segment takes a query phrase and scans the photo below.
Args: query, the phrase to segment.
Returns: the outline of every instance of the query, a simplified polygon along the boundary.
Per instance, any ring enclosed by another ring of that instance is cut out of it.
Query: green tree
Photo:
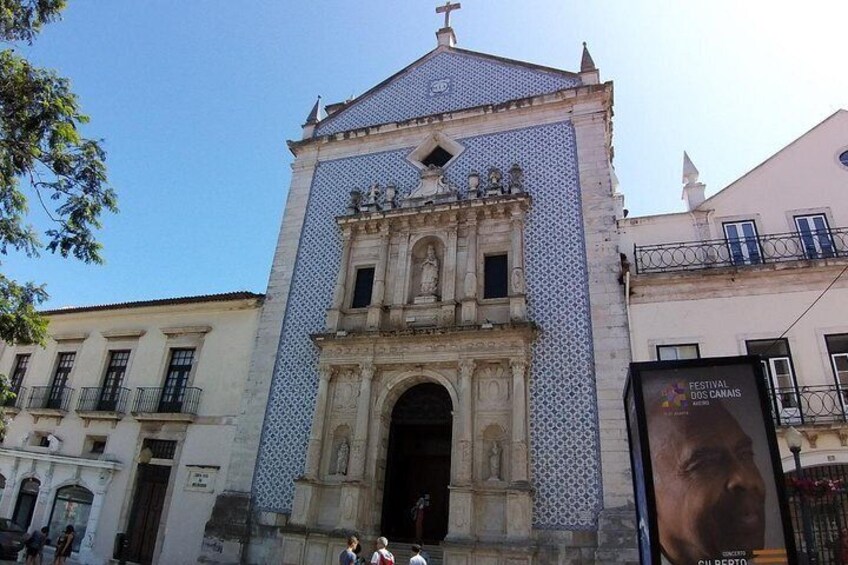
[[[0,53],[0,256],[15,251],[34,259],[43,250],[91,263],[102,263],[101,248],[95,237],[103,212],[117,212],[116,194],[108,185],[104,151],[99,140],[87,139],[80,134],[80,127],[90,119],[81,112],[77,98],[71,90],[69,81],[49,69],[38,68],[14,51],[15,44],[31,44],[44,25],[59,19],[66,0],[0,0],[0,41],[7,46]],[[48,297],[44,285],[33,282],[17,282],[0,273],[0,339],[12,344],[44,342],[48,323],[36,310]],[[44,209],[47,225],[38,230],[28,222],[30,201]]]

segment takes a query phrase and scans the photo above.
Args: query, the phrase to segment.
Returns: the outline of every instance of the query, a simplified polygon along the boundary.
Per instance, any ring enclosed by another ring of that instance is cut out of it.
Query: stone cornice
[[[403,207],[336,217],[337,224],[343,228],[347,227],[369,231],[376,231],[383,225],[414,218],[428,217],[430,221],[438,222],[441,216],[461,213],[466,216],[472,216],[476,219],[478,211],[484,215],[496,211],[502,213],[515,207],[525,211],[530,207],[531,197],[526,193],[518,194],[458,200],[450,202],[403,208]]]
[[[286,141],[289,149],[296,157],[302,148],[381,134],[385,134],[436,123],[445,123],[468,119],[483,115],[521,110],[531,106],[544,106],[567,102],[573,105],[595,97],[600,96],[603,109],[610,113],[613,101],[613,83],[608,81],[602,84],[577,86],[546,94],[516,99],[497,104],[487,104],[456,111],[428,115],[397,122],[370,126],[322,136],[313,137],[296,141],[292,140]],[[583,114],[587,108],[575,108],[574,114]]]
[[[820,291],[830,283],[838,272],[848,264],[848,259],[837,258],[825,260],[806,260],[739,267],[726,267],[680,272],[641,274],[631,276],[631,301],[634,305],[668,301],[748,296],[792,292],[807,292]],[[834,288],[848,288],[848,280],[836,284]]]
[[[455,345],[460,341],[486,340],[516,337],[524,341],[531,341],[539,331],[534,322],[522,322],[518,323],[493,324],[460,326],[445,326],[376,331],[321,333],[310,334],[312,340],[321,350],[337,346],[348,346],[365,347],[377,353],[381,345],[395,345],[415,342],[431,344]]]
[[[50,462],[50,463],[109,470],[110,471],[120,471],[123,467],[122,463],[115,461],[100,460],[72,457],[50,453],[46,453],[7,448],[0,448],[0,456],[6,456],[21,459]]]

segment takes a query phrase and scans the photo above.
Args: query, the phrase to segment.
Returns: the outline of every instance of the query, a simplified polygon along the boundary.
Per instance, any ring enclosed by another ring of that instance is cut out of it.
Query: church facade
[[[239,420],[225,494],[219,496],[205,535],[201,561],[223,563],[334,564],[347,532],[359,534],[368,552],[375,537],[422,542],[436,561],[452,564],[611,563],[635,559],[634,520],[621,392],[630,357],[616,226],[621,207],[611,180],[612,83],[602,83],[585,45],[579,73],[563,71],[456,48],[454,31],[448,25],[437,32],[437,48],[353,101],[324,108],[318,102],[306,122],[303,139],[288,143],[294,157],[292,182]]]

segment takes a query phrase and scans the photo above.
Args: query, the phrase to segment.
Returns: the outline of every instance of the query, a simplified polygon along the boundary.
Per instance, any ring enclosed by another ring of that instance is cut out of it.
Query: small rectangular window
[[[484,299],[508,297],[508,254],[486,255],[484,261]]]
[[[374,267],[365,267],[356,269],[355,285],[351,308],[363,308],[369,306],[371,303],[375,269]]]
[[[173,459],[175,454],[176,446],[176,441],[155,439],[151,438],[144,438],[142,445],[142,449],[149,449],[153,458],[162,459]]]
[[[100,454],[104,453],[106,445],[106,440],[94,440],[91,446],[90,453],[95,454]]]
[[[700,358],[699,348],[698,344],[676,344],[672,345],[657,345],[657,359],[662,361],[671,360],[696,359]]]

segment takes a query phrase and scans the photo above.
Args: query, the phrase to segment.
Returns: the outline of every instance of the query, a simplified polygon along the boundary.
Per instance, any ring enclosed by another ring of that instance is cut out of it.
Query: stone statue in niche
[[[501,448],[498,441],[492,441],[492,447],[489,454],[489,481],[497,481],[501,480]]]
[[[336,475],[347,475],[350,451],[350,447],[346,439],[343,439],[337,449],[335,464],[336,465],[335,472]]]
[[[427,248],[427,256],[423,261],[421,267],[420,296],[434,296],[437,294],[439,282],[439,262],[435,252],[435,247],[431,244]]]

